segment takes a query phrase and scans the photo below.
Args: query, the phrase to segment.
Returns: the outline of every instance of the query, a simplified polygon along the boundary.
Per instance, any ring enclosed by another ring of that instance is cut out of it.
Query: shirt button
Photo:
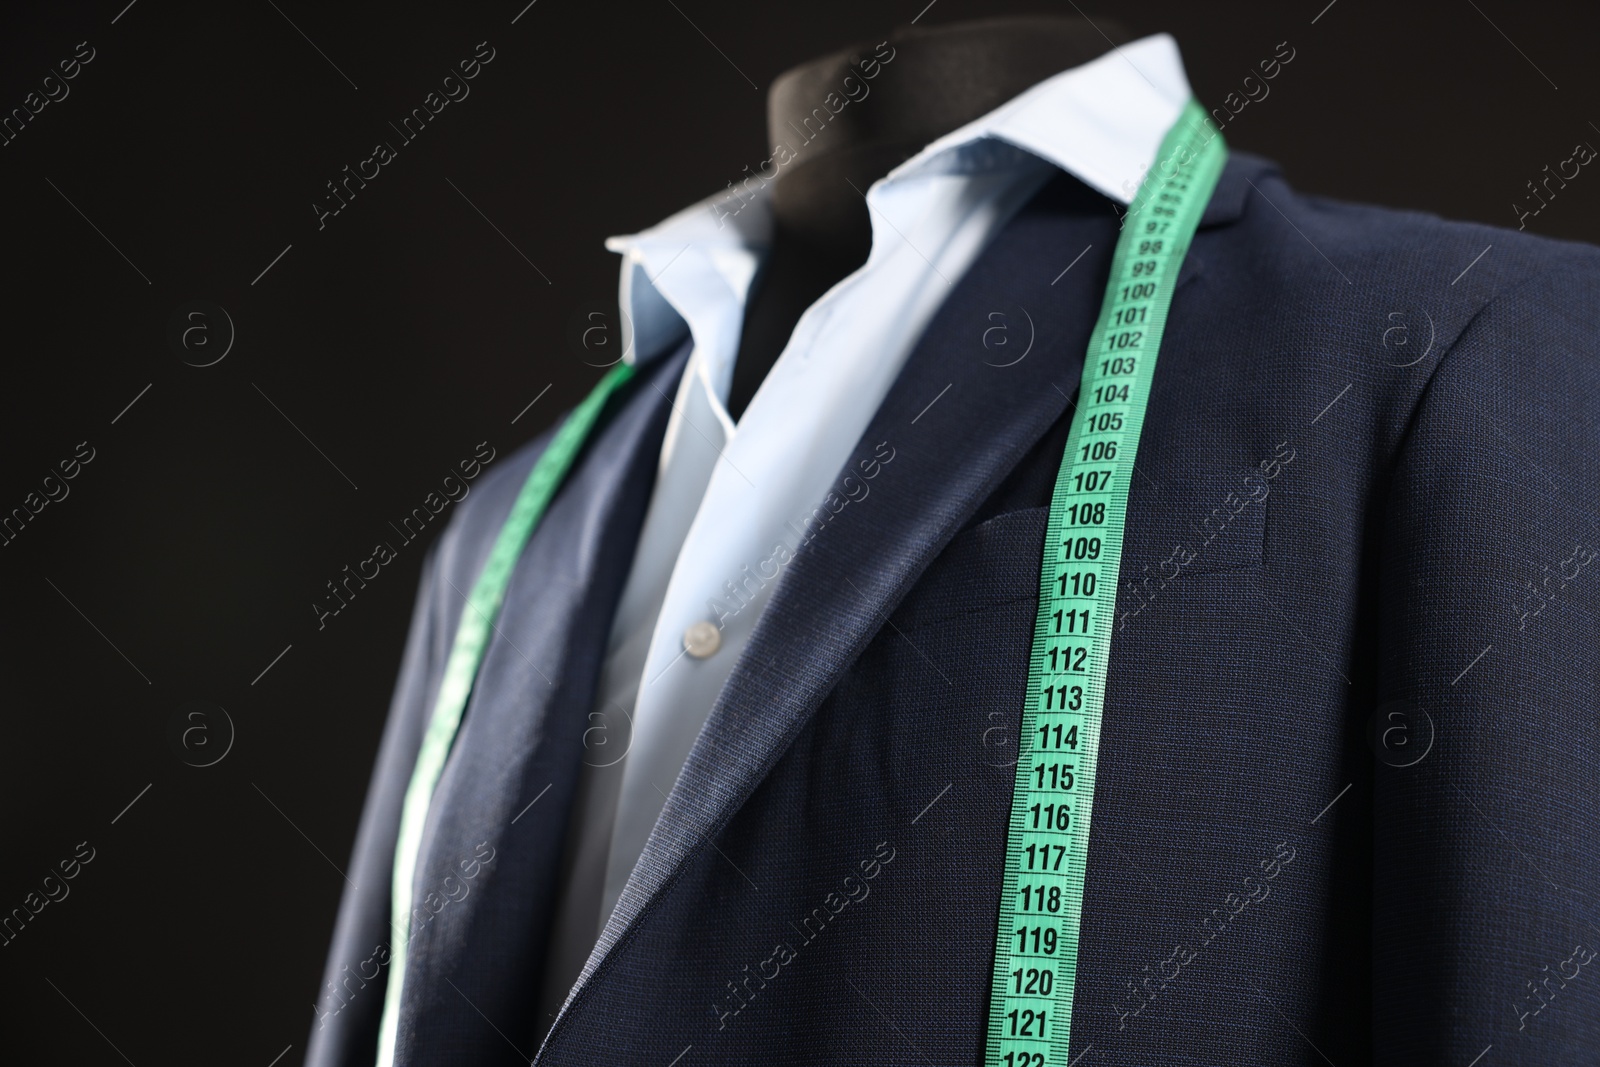
[[[686,629],[683,636],[684,647],[688,654],[698,659],[704,659],[714,654],[720,648],[720,631],[714,623],[707,621],[701,621],[693,624]]]

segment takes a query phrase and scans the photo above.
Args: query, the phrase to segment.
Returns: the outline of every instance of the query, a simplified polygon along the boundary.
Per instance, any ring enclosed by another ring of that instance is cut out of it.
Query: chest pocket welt
[[[1048,516],[1047,507],[1031,507],[1003,513],[957,534],[927,569],[894,613],[892,620],[899,629],[906,632],[966,616],[976,616],[998,606],[1021,601],[1037,602],[1042,554]]]
[[[1157,589],[1184,576],[1261,567],[1269,497],[1241,470],[1235,478],[1226,472],[1182,492],[1170,488],[1163,494],[1138,494],[1130,498],[1121,569],[1122,588],[1132,595],[1131,585]],[[905,632],[1021,600],[1036,604],[1049,509],[1042,506],[1006,512],[959,533],[943,550],[893,614],[894,624]]]
[[[1149,579],[1169,582],[1183,576],[1261,566],[1271,485],[1259,469],[1242,467],[1214,472],[1203,478],[1169,480],[1157,491],[1132,493],[1129,500],[1121,572],[1122,584]]]

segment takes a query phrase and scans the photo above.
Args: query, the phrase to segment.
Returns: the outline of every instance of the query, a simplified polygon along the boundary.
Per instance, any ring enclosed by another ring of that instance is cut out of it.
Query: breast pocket
[[[1256,468],[1242,468],[1151,491],[1130,493],[1119,576],[1118,612],[1120,616],[1185,577],[1261,568],[1270,491]],[[944,549],[894,614],[895,624],[906,632],[1026,599],[1036,608],[1050,508],[1041,506],[1005,512],[959,533]]]
[[[1003,513],[958,533],[932,563],[895,612],[893,622],[906,633],[967,616],[978,617],[994,608],[1029,600],[1036,608],[1049,508],[1033,507]]]
[[[1170,582],[1186,576],[1262,566],[1270,486],[1261,471],[1250,466],[1214,472],[1205,477],[1175,480],[1156,489],[1141,485],[1140,491],[1130,494],[1125,529],[1121,572],[1122,584],[1150,580]]]

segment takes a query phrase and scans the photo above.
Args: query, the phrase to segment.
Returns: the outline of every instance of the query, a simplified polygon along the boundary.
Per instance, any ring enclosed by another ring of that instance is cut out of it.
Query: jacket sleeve
[[[1379,678],[1369,740],[1374,749],[1373,1060],[1379,1065],[1576,1067],[1600,1063],[1600,707],[1595,688],[1600,587],[1600,484],[1600,256],[1576,251],[1489,302],[1435,367],[1397,453],[1382,512],[1377,586]]]

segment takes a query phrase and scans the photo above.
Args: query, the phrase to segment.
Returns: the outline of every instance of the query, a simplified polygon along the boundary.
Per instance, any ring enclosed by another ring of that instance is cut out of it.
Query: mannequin
[[[870,184],[938,137],[985,114],[1051,75],[1094,59],[1130,38],[1119,25],[1053,16],[1013,16],[930,27],[902,27],[888,37],[893,60],[878,67],[867,94],[841,110],[781,168],[770,189],[774,220],[772,247],[750,293],[727,406],[736,421],[788,341],[799,316],[827,290],[867,261],[873,227],[864,195]],[[768,99],[768,143],[794,143],[794,133],[830,93],[836,93],[861,58],[873,54],[875,43],[852,46],[788,70],[775,80]]]

